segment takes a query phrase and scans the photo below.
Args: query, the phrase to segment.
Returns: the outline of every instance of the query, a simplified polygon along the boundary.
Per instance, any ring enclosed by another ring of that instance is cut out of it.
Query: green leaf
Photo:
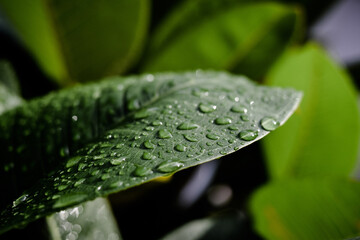
[[[19,92],[17,80],[15,74],[12,69],[10,64],[8,62],[4,61],[0,61],[0,115],[4,112],[13,108],[21,104],[22,103],[22,99],[18,96]]]
[[[304,92],[304,98],[298,110],[289,121],[287,125],[277,131],[263,142],[270,174],[274,178],[316,176],[349,176],[355,166],[358,149],[359,133],[359,117],[357,105],[356,91],[349,77],[321,50],[315,45],[309,44],[303,48],[293,50],[283,57],[269,74],[268,81],[269,85],[293,87]]]
[[[9,203],[7,198],[15,188],[18,196],[23,189],[33,186],[14,201],[1,215],[0,232],[82,202],[132,187],[162,176],[170,175],[177,171],[215,159],[244,147],[270,133],[261,127],[261,120],[271,117],[281,126],[297,107],[301,97],[299,92],[289,89],[271,88],[256,85],[245,78],[221,72],[206,72],[199,71],[180,74],[168,73],[121,78],[117,77],[101,83],[83,86],[53,94],[31,102],[5,114],[0,119],[0,132],[4,132],[0,138],[0,147],[3,165],[12,167],[6,170],[0,169],[0,185],[8,194],[0,200]],[[49,174],[35,185],[36,180]],[[12,184],[8,183],[9,179],[17,179]]]
[[[224,69],[256,78],[262,77],[268,68],[292,39],[293,33],[298,31],[297,25],[300,17],[298,9],[275,3],[240,3],[236,1],[214,1],[205,1],[188,1],[184,4],[165,20],[163,25],[159,27],[151,39],[148,53],[145,58],[142,70],[147,71],[180,70],[201,68]],[[216,6],[211,8],[212,4]]]
[[[130,67],[137,59],[143,44],[149,17],[149,0],[121,0],[99,1],[94,0],[82,1],[38,0],[1,0],[0,7],[15,27],[27,47],[32,53],[45,72],[51,77],[64,84],[71,80],[85,81],[97,79],[107,75],[121,73]]]
[[[217,215],[210,217],[196,220],[189,222],[177,229],[172,232],[161,238],[163,240],[176,240],[180,239],[195,240],[204,240],[233,239],[241,239],[241,236],[244,231],[246,226],[246,222],[244,216],[239,213],[233,212]]]
[[[324,179],[320,180],[310,179],[292,180],[280,181],[266,185],[257,191],[251,199],[250,203],[251,209],[255,222],[255,227],[260,234],[267,239],[315,239],[319,240],[336,239],[343,239],[358,235],[360,231],[359,225],[360,207],[360,183],[341,179]]]

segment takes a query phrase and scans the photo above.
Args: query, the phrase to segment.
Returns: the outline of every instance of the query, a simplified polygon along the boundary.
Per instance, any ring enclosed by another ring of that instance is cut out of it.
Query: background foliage
[[[95,96],[93,101],[109,114],[100,117],[106,123],[118,101],[125,101],[129,118],[128,128],[136,129],[134,118],[140,121],[147,113],[140,111],[138,117],[131,117],[132,111],[137,111],[145,100],[183,83],[180,77],[176,84],[164,78],[163,85],[154,86],[151,82],[153,75],[143,75],[142,80],[131,79],[123,84],[132,86],[129,94],[115,101],[111,96],[112,85],[104,88],[102,102],[96,101],[96,89],[107,81],[82,88],[82,83],[99,81],[114,75],[122,75],[203,69],[222,70],[245,75],[264,85],[290,87],[303,92],[303,99],[299,107],[287,123],[262,140],[216,160],[109,196],[110,203],[123,239],[140,239],[146,234],[147,239],[274,239],[348,239],[360,235],[359,222],[360,214],[357,160],[359,140],[358,90],[359,70],[359,58],[348,65],[344,59],[335,60],[329,54],[325,40],[314,37],[313,27],[335,2],[307,1],[187,0],[166,1],[158,0],[60,1],[56,0],[32,1],[0,0],[0,118],[2,139],[10,139],[1,148],[1,168],[4,173],[13,170],[13,161],[24,151],[32,155],[30,142],[37,137],[48,146],[49,158],[42,169],[56,161],[51,148],[59,149],[55,155],[67,160],[80,143],[73,140],[69,149],[59,147],[63,144],[46,137],[56,111],[62,112],[67,105],[69,115],[78,106],[72,105],[81,94]],[[12,230],[2,235],[5,240],[32,234],[47,239],[49,235],[41,218],[21,229]],[[46,109],[40,107],[53,96],[50,92],[68,88],[72,94],[65,94]],[[221,92],[227,80],[220,79],[212,83],[209,92]],[[21,172],[2,175],[2,181],[21,181]],[[70,157],[63,167],[79,167],[82,160]],[[43,100],[39,99],[32,109],[22,103],[47,95]],[[21,116],[43,117],[45,124],[37,126],[33,119]],[[23,142],[25,146],[18,151],[19,155],[10,155],[11,149]],[[41,128],[41,135],[26,135],[26,130]],[[16,194],[14,204],[28,200],[26,195]],[[25,106],[22,114],[20,110],[14,115],[9,110],[19,105]],[[138,175],[153,174],[144,168],[140,168]],[[22,124],[23,128],[11,128],[12,121]],[[23,166],[31,169],[32,161],[31,157]],[[82,234],[86,232],[85,228],[94,229],[94,225],[83,225]],[[262,101],[271,103],[271,96],[265,96]],[[76,131],[87,133],[87,128],[78,127]],[[76,203],[87,199],[72,196]],[[84,115],[91,125],[93,115]],[[64,212],[58,212],[57,221],[61,220]],[[198,96],[205,92],[199,85]],[[359,6],[355,1],[351,1],[354,9]],[[68,232],[59,238],[70,238]],[[89,113],[92,107],[81,109]],[[194,125],[200,119],[192,119]],[[226,104],[210,100],[215,104]],[[86,237],[79,233],[79,239]],[[354,53],[360,45],[355,45]]]

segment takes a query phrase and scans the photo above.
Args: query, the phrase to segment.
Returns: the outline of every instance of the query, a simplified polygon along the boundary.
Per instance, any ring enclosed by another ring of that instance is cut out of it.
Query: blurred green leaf
[[[95,80],[107,75],[122,73],[130,67],[136,60],[142,48],[149,18],[149,0],[120,0],[98,1],[94,0],[80,1],[45,0],[1,0],[0,6],[18,32],[25,44],[48,75],[63,84],[71,80],[80,81]]]
[[[284,123],[293,112],[299,103],[301,96],[299,92],[290,89],[272,88],[256,85],[245,78],[221,72],[205,72],[198,71],[180,74],[168,73],[120,78],[54,93],[43,98],[32,101],[4,114],[0,118],[0,153],[4,160],[0,169],[0,186],[7,195],[1,198],[1,202],[10,204],[0,215],[0,232],[6,231],[16,226],[21,225],[79,203],[135,186],[159,177],[172,174],[180,170],[212,160],[240,149],[263,137],[276,127]],[[21,191],[32,186],[31,190],[25,192],[10,205],[14,190]],[[40,177],[48,174],[45,178],[38,182]],[[9,179],[15,180],[9,184]]]
[[[294,33],[299,31],[298,25],[300,14],[298,9],[275,3],[243,3],[236,1],[218,1],[188,1],[167,18],[157,30],[150,40],[150,46],[142,67],[142,71],[179,70],[203,68],[224,69],[234,72],[244,74],[257,79],[261,78],[272,63],[290,42]]]
[[[191,240],[207,240],[230,239],[241,239],[241,233],[245,231],[246,225],[244,217],[240,214],[235,212],[230,213],[217,215],[211,217],[195,220],[188,223],[180,227],[172,232],[161,238],[161,240],[178,240],[182,239]]]
[[[18,96],[19,92],[17,80],[15,74],[12,69],[10,64],[8,62],[0,60],[0,115],[4,112],[13,108],[21,104],[22,103],[22,99]]]
[[[278,130],[263,142],[270,174],[273,178],[279,178],[293,176],[297,177],[314,176],[349,176],[355,165],[358,150],[359,134],[359,117],[357,105],[356,91],[349,77],[318,47],[313,44],[309,44],[303,48],[295,49],[284,56],[272,70],[267,78],[269,85],[293,87],[304,92],[304,98],[298,110],[284,127]]]
[[[251,211],[255,221],[255,228],[264,238],[276,240],[284,239],[318,239],[316,240],[341,239],[348,238],[359,234],[360,230],[359,224],[360,220],[360,183],[341,179],[324,179],[320,180],[308,179],[288,180],[275,182],[267,185],[256,191],[250,202]]]

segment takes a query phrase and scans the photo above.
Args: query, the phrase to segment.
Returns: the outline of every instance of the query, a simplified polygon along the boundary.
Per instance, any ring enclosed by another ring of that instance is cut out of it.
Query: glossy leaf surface
[[[11,228],[79,203],[135,186],[159,177],[172,174],[180,170],[212,160],[233,152],[265,136],[269,131],[265,130],[269,124],[268,119],[265,125],[262,120],[271,118],[278,125],[283,124],[296,108],[301,98],[301,93],[290,89],[272,88],[257,85],[242,77],[220,72],[206,72],[198,71],[180,74],[167,73],[120,78],[116,77],[102,83],[83,86],[53,94],[33,101],[3,115],[0,119],[1,136],[0,143],[1,154],[5,157],[1,164],[9,167],[0,173],[2,186],[10,194],[13,189],[18,189],[17,199],[1,213],[1,232]],[[32,186],[31,190],[26,191],[19,197],[21,191]],[[4,203],[10,203],[10,199],[2,197]],[[46,177],[33,186],[40,176]],[[8,179],[17,179],[8,185]]]
[[[4,13],[15,27],[25,44],[48,75],[64,84],[70,80],[80,81],[95,80],[107,75],[124,72],[136,59],[141,50],[148,23],[149,5],[148,0],[121,0],[99,1],[94,0],[86,1],[38,0],[2,0],[0,6]]]
[[[321,50],[315,45],[309,44],[303,48],[295,49],[284,57],[275,67],[268,77],[268,83],[275,86],[292,87],[304,92],[304,98],[298,110],[289,121],[287,125],[277,131],[264,141],[264,145],[270,173],[273,178],[316,176],[349,176],[354,168],[358,151],[359,131],[359,118],[355,88],[347,75]]]
[[[300,30],[296,28],[299,15],[297,9],[276,3],[241,3],[234,1],[218,1],[188,1],[179,8],[159,27],[150,41],[150,46],[143,65],[143,71],[181,70],[202,68],[219,69],[224,69],[258,79],[262,77],[272,63],[289,43],[294,31]]]
[[[290,180],[275,182],[267,185],[257,191],[251,200],[251,210],[255,220],[255,227],[261,235],[267,239],[279,240],[282,239],[317,239],[321,240],[334,239],[346,239],[358,235],[359,231],[360,209],[359,203],[360,199],[360,183],[352,181],[340,179],[324,179],[320,180],[304,179],[302,180]]]

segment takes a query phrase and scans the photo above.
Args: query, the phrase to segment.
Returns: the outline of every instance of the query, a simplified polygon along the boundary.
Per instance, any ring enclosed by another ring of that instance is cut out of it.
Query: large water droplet
[[[248,115],[244,114],[243,116],[242,114],[240,118],[242,118],[240,119],[246,122],[250,120],[250,117]]]
[[[113,165],[119,165],[126,160],[126,157],[118,157],[120,158],[115,158],[110,160],[110,163]]]
[[[102,175],[101,178],[102,180],[106,180],[106,179],[110,178],[110,174],[108,173],[106,173]]]
[[[253,130],[243,130],[245,131],[241,131],[239,134],[240,139],[247,141],[250,141],[256,139],[258,135],[258,132]]]
[[[209,104],[205,104],[201,103],[199,106],[199,110],[203,113],[210,113],[215,111],[217,107],[214,105]]]
[[[14,201],[13,200],[13,205],[11,206],[16,207],[20,204],[26,201],[29,195],[27,194],[23,194],[23,195],[19,197],[19,198]]]
[[[209,133],[209,134],[206,135],[207,138],[211,140],[218,140],[220,137],[218,135]]]
[[[190,122],[184,122],[178,126],[177,129],[180,130],[190,130],[195,129],[199,127],[198,125]]]
[[[152,143],[151,140],[146,140],[143,144],[145,148],[150,149],[154,149],[155,148],[155,144]]]
[[[232,107],[231,110],[233,112],[238,113],[242,113],[246,114],[248,110],[243,106],[241,105],[236,105]]]
[[[170,130],[164,129],[160,129],[158,132],[158,137],[162,139],[167,139],[172,137],[172,134],[168,131]]]
[[[80,156],[76,156],[71,158],[67,161],[66,166],[68,168],[69,168],[75,165],[80,161],[81,157]]]
[[[185,146],[181,144],[177,144],[174,148],[175,150],[181,152],[185,152],[186,150],[186,146]]]
[[[268,131],[272,131],[276,129],[278,126],[279,128],[280,123],[273,118],[271,117],[264,117],[261,121],[260,123],[263,129],[267,130]]]
[[[153,173],[152,169],[149,168],[144,166],[139,166],[135,169],[134,174],[135,176],[142,177],[149,175]]]
[[[216,119],[215,119],[214,123],[218,125],[224,125],[231,124],[232,120],[230,118],[226,117],[220,117]]]
[[[170,173],[175,171],[179,169],[184,166],[184,164],[178,161],[166,161],[157,166],[157,170],[164,173]]]
[[[86,200],[87,196],[88,196],[87,194],[79,193],[72,193],[64,195],[63,195],[59,197],[55,203],[54,202],[53,208],[60,208],[64,207],[78,203],[82,202],[82,201]]]
[[[153,131],[154,129],[155,128],[151,126],[147,126],[146,128],[145,126],[145,130],[149,131]]]
[[[83,178],[81,179],[80,179],[74,183],[74,187],[76,187],[80,185],[85,182],[85,180],[87,179]]]
[[[152,154],[148,152],[144,152],[141,158],[145,160],[151,160],[155,158],[156,157]]]
[[[136,110],[140,108],[140,104],[138,100],[137,99],[133,99],[129,101],[127,105],[128,110],[132,111],[135,110]]]
[[[199,140],[192,135],[186,134],[185,134],[183,135],[185,139],[191,142],[196,142]]]
[[[59,187],[58,185],[58,190],[61,191],[62,191],[68,187],[68,185],[60,185]]]

